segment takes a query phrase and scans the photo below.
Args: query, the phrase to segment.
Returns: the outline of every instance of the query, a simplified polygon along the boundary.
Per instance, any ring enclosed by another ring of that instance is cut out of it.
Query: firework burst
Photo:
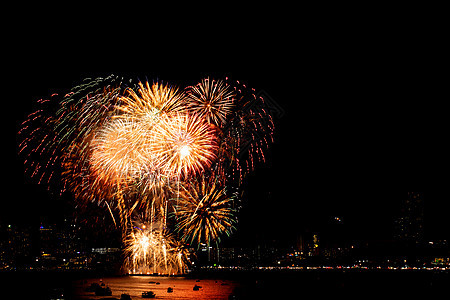
[[[196,85],[192,86],[187,89],[187,98],[186,103],[188,111],[196,114],[203,118],[205,118],[207,122],[215,125],[220,126],[225,124],[228,116],[232,113],[234,106],[235,98],[235,94],[231,87],[221,80],[218,81],[206,78]]]
[[[180,197],[176,199],[175,212],[175,217],[177,221],[177,231],[181,233],[182,239],[187,242],[198,246],[202,243],[210,244],[220,242],[220,236],[225,234],[229,236],[234,229],[236,221],[236,210],[234,207],[235,195],[228,196],[225,188],[221,186],[215,178],[209,180],[203,177],[199,180],[190,182],[187,187],[183,187]]]
[[[240,83],[206,78],[196,85],[183,89],[156,82],[125,85],[118,76],[86,80],[63,96],[56,95],[49,100],[38,100],[39,107],[22,125],[19,152],[24,155],[27,172],[40,183],[56,186],[60,192],[70,191],[80,206],[97,205],[103,207],[121,233],[126,257],[125,269],[132,273],[183,273],[188,266],[185,244],[218,244],[223,235],[230,235],[235,228],[237,212],[236,193],[228,193],[229,190],[238,190],[245,175],[254,168],[255,160],[264,161],[264,151],[272,140],[273,122],[261,98],[256,97],[254,92]]]
[[[168,115],[160,119],[158,123],[153,129],[153,144],[151,150],[154,154],[155,160],[161,168],[162,173],[169,177],[176,178],[185,177],[193,173],[199,174],[210,166],[216,158],[217,143],[214,130],[211,126],[195,115],[181,114]]]

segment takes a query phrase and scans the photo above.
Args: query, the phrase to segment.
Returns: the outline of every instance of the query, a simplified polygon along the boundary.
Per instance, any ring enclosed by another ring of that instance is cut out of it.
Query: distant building
[[[419,192],[407,192],[406,196],[402,202],[401,206],[400,215],[396,220],[394,237],[398,240],[402,241],[419,243],[423,241],[424,233],[424,200],[423,193]]]
[[[32,259],[32,245],[31,230],[26,226],[8,225],[4,227],[0,227],[0,269],[11,270],[18,270],[26,268],[26,267]]]
[[[219,263],[224,264],[230,265],[234,263],[235,257],[235,249],[231,247],[227,247],[223,248],[220,248],[219,255]]]

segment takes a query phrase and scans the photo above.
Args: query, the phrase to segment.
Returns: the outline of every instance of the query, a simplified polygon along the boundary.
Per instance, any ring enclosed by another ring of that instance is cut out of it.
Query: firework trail
[[[187,253],[183,245],[218,244],[222,236],[231,234],[237,221],[237,193],[227,193],[228,190],[238,190],[246,174],[253,170],[256,162],[265,160],[264,152],[273,140],[273,121],[261,98],[256,97],[254,91],[237,81],[206,79],[184,89],[157,82],[132,84],[112,75],[105,78],[87,79],[63,96],[54,95],[49,99],[38,101],[39,108],[24,121],[19,134],[22,139],[18,152],[24,156],[27,173],[39,182],[60,191],[72,193],[80,207],[95,204],[104,208],[121,232],[126,254],[125,270],[132,272],[184,273],[187,267]]]

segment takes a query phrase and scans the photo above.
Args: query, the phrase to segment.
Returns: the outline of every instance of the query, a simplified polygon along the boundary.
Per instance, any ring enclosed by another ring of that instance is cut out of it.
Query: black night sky
[[[226,30],[219,34],[223,39],[204,40],[188,30],[168,33],[153,27],[151,38],[143,42],[143,36],[124,37],[123,33],[112,31],[101,33],[94,30],[88,35],[72,32],[61,33],[59,28],[50,24],[36,27],[10,37],[12,46],[3,57],[6,77],[2,81],[2,125],[6,149],[3,166],[1,221],[17,223],[38,220],[40,215],[60,216],[64,204],[44,189],[33,184],[23,175],[23,164],[17,153],[18,144],[17,133],[27,114],[33,111],[33,102],[56,92],[65,92],[84,78],[115,74],[135,79],[158,79],[173,83],[197,81],[205,76],[231,78],[245,82],[258,91],[264,90],[285,112],[276,122],[275,142],[267,153],[267,163],[259,166],[247,179],[237,238],[242,240],[265,239],[294,240],[299,231],[322,231],[335,215],[343,218],[352,238],[391,240],[393,223],[407,190],[434,191],[425,193],[425,233],[429,238],[448,239],[450,226],[447,208],[450,196],[446,191],[448,186],[448,108],[443,104],[449,96],[439,95],[445,81],[438,72],[446,65],[438,52],[433,55],[418,50],[418,40],[438,49],[436,43],[424,36],[414,37],[394,33],[381,37],[371,30],[362,30],[351,24],[308,28],[283,34],[266,29],[256,32]]]

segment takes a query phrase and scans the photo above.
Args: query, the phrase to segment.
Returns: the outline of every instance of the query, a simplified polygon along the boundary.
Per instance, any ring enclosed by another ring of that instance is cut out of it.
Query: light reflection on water
[[[114,277],[80,280],[74,283],[77,299],[101,299],[107,296],[95,296],[96,293],[84,291],[93,283],[103,283],[112,290],[112,297],[119,299],[122,293],[127,293],[134,299],[141,299],[142,292],[149,291],[153,291],[156,295],[156,299],[228,299],[237,285],[237,282],[229,280],[223,280],[203,279],[198,282],[194,279],[181,277],[166,277],[144,276],[127,276],[123,277]],[[200,290],[194,292],[193,287],[197,285],[201,286]],[[173,293],[168,293],[167,291],[169,287],[173,287]],[[160,282],[158,284],[149,282]]]

